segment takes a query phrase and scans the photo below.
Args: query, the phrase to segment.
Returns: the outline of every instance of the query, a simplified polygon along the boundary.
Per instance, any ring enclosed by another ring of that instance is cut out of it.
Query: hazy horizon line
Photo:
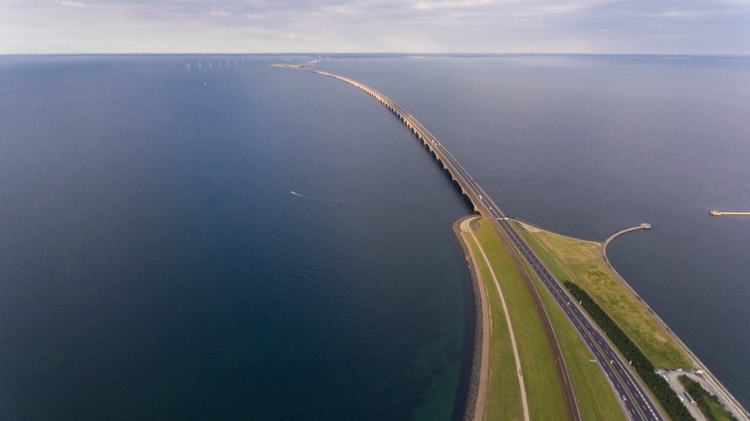
[[[1,57],[22,56],[204,56],[211,55],[234,56],[319,56],[355,56],[359,58],[404,57],[426,57],[430,58],[453,57],[474,58],[512,56],[586,56],[590,57],[603,56],[632,57],[685,57],[708,58],[750,58],[749,54],[703,54],[697,53],[693,54],[655,53],[531,53],[436,53],[416,52],[412,53],[380,52],[376,53],[354,52],[277,52],[271,53],[267,52],[261,53],[211,52],[181,53],[153,53],[149,52],[137,53],[116,53],[92,52],[90,53],[0,53]]]

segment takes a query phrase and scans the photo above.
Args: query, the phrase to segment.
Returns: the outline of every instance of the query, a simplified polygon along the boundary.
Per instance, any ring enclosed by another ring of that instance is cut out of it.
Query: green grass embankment
[[[516,338],[522,369],[531,419],[558,420],[566,420],[567,416],[565,404],[553,359],[546,337],[531,297],[516,267],[497,234],[491,229],[486,221],[482,220],[482,225],[476,235],[492,266],[505,297]],[[500,410],[502,406],[498,395],[507,392],[510,383],[508,377],[494,378],[496,370],[500,369],[501,360],[491,360],[490,365],[493,375],[490,381],[487,407],[487,419],[510,419]],[[501,316],[503,312],[498,293],[490,275],[484,279],[492,312],[493,341],[490,346],[497,351],[499,344],[495,341],[494,333],[503,321]],[[504,354],[505,364],[514,364],[512,355]],[[518,387],[517,380],[511,383]]]
[[[486,262],[479,251],[471,235],[467,235],[467,243],[472,249],[477,260],[477,266],[488,294],[493,291],[487,301],[488,306],[490,335],[489,377],[487,397],[485,408],[485,419],[490,420],[501,419],[510,420],[523,420],[523,411],[519,385],[511,342],[505,316],[490,273]]]
[[[585,345],[562,313],[535,278],[533,278],[547,310],[564,353],[583,420],[625,420],[622,411],[598,365],[590,362],[591,355]],[[557,376],[541,326],[527,291],[505,248],[484,219],[480,230],[476,233],[493,265],[496,274],[499,278],[509,307],[517,309],[525,303],[518,303],[517,295],[526,296],[525,308],[534,313],[539,331],[538,345],[544,348],[550,361],[549,369],[541,376],[548,376],[557,380]],[[492,346],[497,347],[495,330],[499,323],[504,323],[498,296],[493,285],[487,285],[488,291],[493,291],[490,295],[490,305],[493,328]],[[496,415],[486,419],[513,419],[503,417],[503,413],[496,410],[502,407],[496,403],[492,406],[494,399],[491,394],[488,403],[488,415]],[[490,381],[502,388],[501,380],[507,382],[505,388],[518,387],[518,381],[509,382],[513,378],[499,379],[494,378]],[[507,343],[505,354],[506,364],[513,365],[512,351]],[[531,406],[532,419],[546,419],[539,415],[541,411]],[[535,398],[529,397],[529,404],[533,405],[532,398],[545,400],[544,392],[540,390]],[[504,285],[515,282],[513,302],[509,294],[511,288]],[[514,331],[529,331],[528,326],[516,327],[518,323],[514,322]],[[526,384],[532,381],[532,373],[524,371]],[[554,381],[555,393],[562,399],[559,389],[559,381]],[[564,406],[560,406],[559,418],[564,419]],[[493,356],[491,367],[501,362]],[[485,280],[490,278],[483,271],[482,275]],[[544,389],[537,383],[536,390]],[[522,336],[517,334],[517,341]],[[527,366],[522,359],[522,366]]]
[[[521,227],[519,232],[558,279],[571,279],[589,294],[633,341],[656,367],[665,368],[692,368],[689,358],[663,325],[657,319],[650,309],[623,284],[604,260],[601,253],[601,243],[579,240],[562,236],[546,231],[530,232]]]

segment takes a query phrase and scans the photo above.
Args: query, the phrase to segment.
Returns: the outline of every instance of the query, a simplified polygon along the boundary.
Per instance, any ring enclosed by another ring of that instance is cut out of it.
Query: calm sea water
[[[377,102],[364,100],[358,91],[314,75],[268,67],[280,58],[243,57],[245,64],[217,67],[222,57],[10,57],[1,61],[0,126],[0,418],[5,420],[100,419],[310,419],[451,419],[462,407],[460,380],[470,350],[464,339],[472,337],[470,292],[465,264],[449,226],[469,210],[428,155]],[[184,66],[201,60],[202,73]]]
[[[0,413],[2,419],[452,419],[462,410],[472,311],[465,264],[450,230],[450,223],[470,211],[429,156],[391,114],[365,94],[345,84],[315,74],[268,67],[273,62],[308,62],[308,57],[124,56],[120,57],[5,57],[0,60]],[[750,60],[711,58],[598,57],[542,57],[480,58],[351,58],[322,62],[318,68],[356,79],[392,97],[441,139],[506,213],[569,235],[599,240],[624,227],[650,221],[653,230],[624,236],[609,247],[616,268],[747,407],[750,402],[750,308],[750,219],[707,216],[710,209],[750,210]]]

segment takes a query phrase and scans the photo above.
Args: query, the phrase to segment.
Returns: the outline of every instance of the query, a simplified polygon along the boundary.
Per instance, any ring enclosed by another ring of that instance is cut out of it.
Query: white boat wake
[[[322,202],[343,203],[363,202],[367,199],[360,197],[330,197],[308,196],[291,190],[291,194],[303,199]]]

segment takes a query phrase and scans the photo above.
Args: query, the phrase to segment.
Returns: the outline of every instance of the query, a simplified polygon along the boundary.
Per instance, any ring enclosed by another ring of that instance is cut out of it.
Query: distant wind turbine
[[[236,59],[235,61],[235,65],[237,66],[238,65],[238,61]]]
[[[213,63],[209,62],[209,68],[212,69],[212,64]]]
[[[202,65],[200,61],[198,64],[199,71],[202,67]]]
[[[245,63],[245,60],[244,59],[242,61],[244,67]]]
[[[230,62],[228,59],[227,64],[228,68],[230,66]]]
[[[186,66],[186,67],[189,72],[190,68],[189,62]]]

